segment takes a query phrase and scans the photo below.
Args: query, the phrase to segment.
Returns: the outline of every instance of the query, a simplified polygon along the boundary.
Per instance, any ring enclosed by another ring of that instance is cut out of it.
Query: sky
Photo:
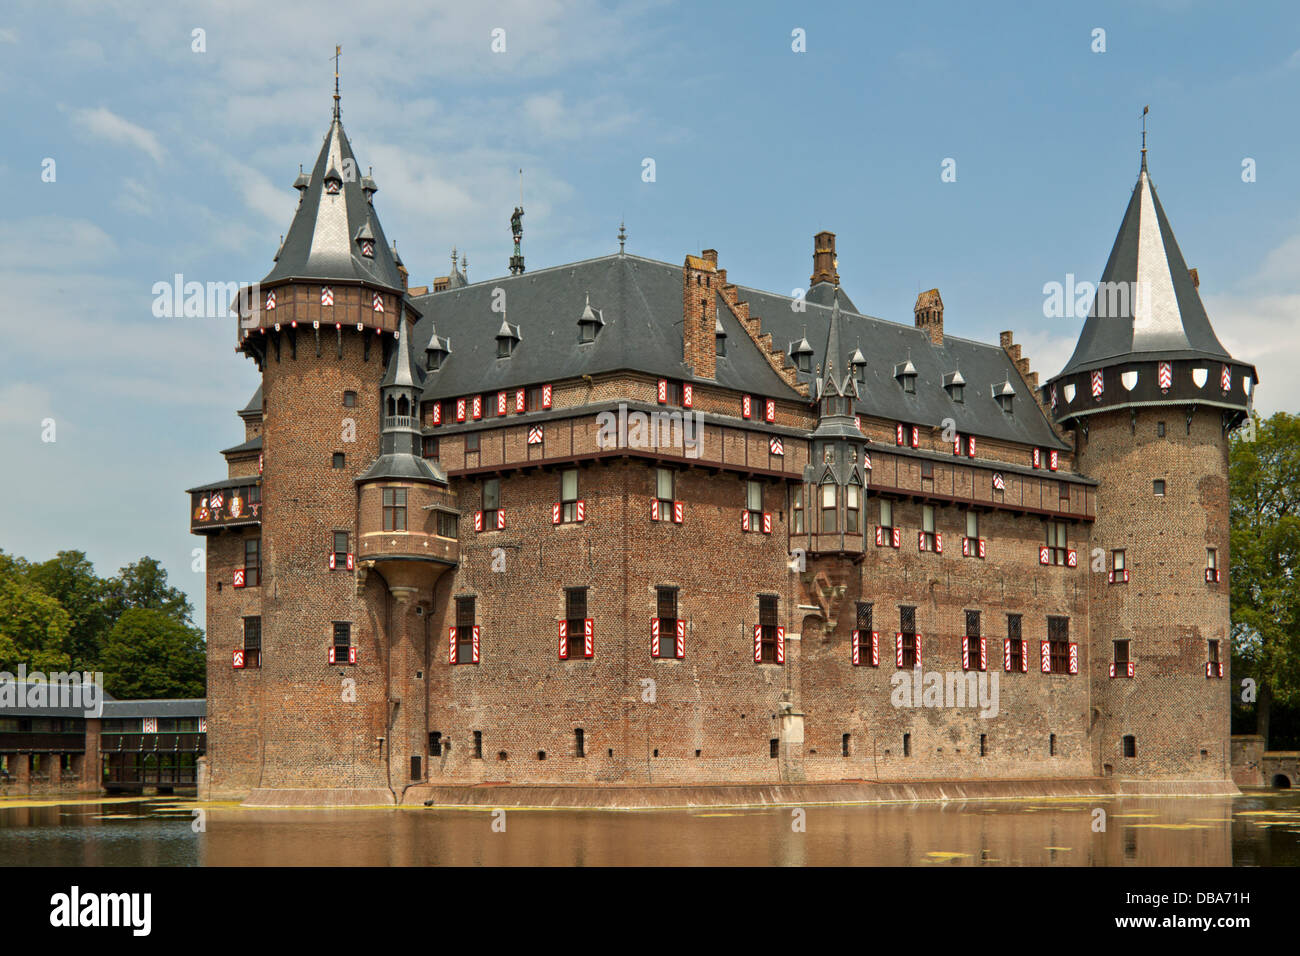
[[[1300,12],[1292,2],[1223,4],[1146,0],[1096,4],[600,3],[589,0],[448,3],[8,2],[0,19],[0,521],[0,549],[40,561],[63,549],[83,549],[103,576],[146,554],[159,559],[203,615],[203,574],[195,569],[185,489],[227,475],[219,450],[244,440],[238,410],[259,384],[254,364],[235,353],[232,320],[155,316],[155,284],[254,282],[266,274],[295,207],[294,176],[314,161],[331,117],[335,44],[339,43],[343,120],[359,160],[380,185],[374,206],[418,287],[445,273],[452,246],[467,256],[471,282],[506,273],[510,214],[523,188],[526,263],[533,269],[615,252],[620,219],[626,222],[629,252],[674,263],[713,247],[732,282],[788,294],[809,282],[814,232],[836,231],[842,285],[863,312],[909,324],[918,290],[941,289],[947,333],[991,342],[1009,328],[1043,379],[1059,371],[1071,352],[1083,317],[1046,317],[1044,285],[1098,280],[1138,173],[1142,108],[1146,105],[1150,173],[1221,341],[1236,358],[1258,365],[1257,410],[1300,412],[1300,123]]]

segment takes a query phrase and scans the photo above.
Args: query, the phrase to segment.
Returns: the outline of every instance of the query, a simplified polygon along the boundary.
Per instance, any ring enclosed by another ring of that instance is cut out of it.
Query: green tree
[[[28,566],[27,577],[58,602],[70,617],[69,635],[64,649],[71,659],[73,668],[84,671],[97,669],[102,642],[112,624],[105,601],[108,583],[96,575],[92,564],[81,551],[60,551],[54,559]]]
[[[124,610],[104,640],[101,657],[106,689],[120,699],[165,698],[192,698],[205,696],[206,655],[201,631],[158,608],[133,608]]]
[[[1271,704],[1300,705],[1300,545],[1300,418],[1280,411],[1266,420],[1254,420],[1252,437],[1250,430],[1234,433],[1230,448],[1231,542],[1230,593],[1235,652],[1246,666],[1242,669],[1258,679],[1257,731],[1267,739]]]
[[[20,664],[25,664],[29,671],[66,671],[71,669],[71,660],[65,650],[70,624],[69,616],[54,598],[50,597],[23,574],[14,573],[15,561],[6,557],[4,568],[0,568],[0,669],[15,674]]]
[[[111,619],[115,621],[128,609],[141,608],[159,610],[181,622],[188,623],[192,621],[193,608],[183,591],[168,585],[166,571],[157,560],[146,556],[120,570],[119,575],[107,582],[106,608]]]

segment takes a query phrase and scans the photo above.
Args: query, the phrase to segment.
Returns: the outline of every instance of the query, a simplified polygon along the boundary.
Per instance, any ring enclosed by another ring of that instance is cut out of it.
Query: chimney
[[[699,378],[716,379],[716,324],[718,320],[716,302],[724,279],[719,275],[716,250],[705,250],[701,256],[688,255],[683,266],[683,362]]]
[[[919,294],[914,307],[915,327],[927,332],[933,345],[939,346],[943,344],[943,314],[944,308],[938,288],[934,288]]]
[[[816,234],[814,238],[814,254],[813,273],[810,279],[810,287],[821,282],[839,283],[839,277],[836,266],[835,234],[828,231],[823,231]]]
[[[1189,269],[1189,273],[1195,288],[1199,290],[1199,277],[1198,270],[1194,268]]]

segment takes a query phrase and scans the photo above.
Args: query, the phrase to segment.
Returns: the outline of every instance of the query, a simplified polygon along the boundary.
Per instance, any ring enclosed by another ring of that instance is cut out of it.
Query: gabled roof
[[[329,127],[306,189],[300,189],[300,202],[273,268],[262,281],[262,285],[295,279],[363,282],[395,291],[402,290],[402,281],[397,269],[396,259],[362,184],[360,169],[340,120],[336,115]],[[358,237],[362,228],[368,228],[374,238],[374,258],[364,257]],[[341,187],[335,195],[325,189],[326,177],[341,179]]]
[[[1147,171],[1145,158],[1101,279],[1101,283],[1073,354],[1057,377],[1139,358],[1145,360],[1208,357],[1222,360],[1230,357],[1213,331],[1198,292]],[[1106,289],[1118,289],[1117,295],[1108,296]]]
[[[432,323],[457,346],[440,370],[428,373],[422,397],[432,400],[620,370],[695,381],[682,361],[682,265],[616,254],[514,276],[508,276],[413,298],[413,305],[423,313],[412,339],[428,343]],[[1004,349],[946,334],[942,345],[933,345],[927,331],[857,313],[840,292],[841,343],[858,342],[867,363],[855,408],[861,413],[897,421],[937,426],[950,417],[959,432],[1058,449],[1067,448],[1056,435]],[[716,382],[723,387],[767,396],[807,401],[782,380],[720,295],[715,293],[718,319],[727,337],[726,354],[716,357]],[[744,287],[736,291],[775,342],[827,342],[834,296],[833,285],[825,305]],[[501,319],[492,310],[494,288],[506,291],[511,318],[518,322],[523,338],[510,357],[498,359],[495,337]],[[573,316],[581,311],[589,291],[592,307],[601,309],[606,325],[593,343],[580,344]],[[893,376],[894,366],[910,358],[918,373],[916,394],[907,394]],[[959,367],[967,381],[964,403],[955,403],[942,386],[944,375]],[[1018,398],[1012,415],[1002,412],[989,383],[1010,381]],[[815,372],[799,373],[796,379],[816,394]],[[836,376],[851,370],[841,354]],[[824,367],[824,348],[816,363]]]

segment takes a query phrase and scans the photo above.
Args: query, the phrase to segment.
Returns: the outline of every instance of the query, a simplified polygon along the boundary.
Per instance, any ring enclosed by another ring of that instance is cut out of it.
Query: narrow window
[[[775,738],[771,738],[769,743],[770,743],[769,749],[771,758],[776,760],[779,756],[779,739]]]
[[[333,549],[334,565],[335,569],[347,569],[347,558],[349,551],[349,532],[335,531],[332,536],[333,540]]]
[[[1112,563],[1113,569],[1118,575],[1126,569],[1126,558],[1124,549],[1112,550]]]
[[[936,541],[935,531],[936,531],[934,506],[930,505],[922,505],[922,530],[924,537],[925,550],[930,551],[935,551]]]
[[[473,755],[475,759],[483,759],[482,732],[477,730],[473,732],[474,748],[474,753]]]
[[[792,534],[804,534],[804,486],[800,484],[792,487],[791,496]]]
[[[1070,498],[1070,486],[1068,482],[1060,481],[1058,484],[1058,496],[1061,502],[1068,502]]]
[[[982,758],[987,755],[987,734],[980,734],[979,743],[979,754]]]
[[[432,731],[429,734],[429,752],[431,756],[442,756],[442,732]]]
[[[772,595],[759,595],[759,622],[761,627],[760,642],[760,661],[764,663],[777,663],[777,657],[778,598]]]
[[[821,507],[822,517],[820,529],[822,533],[837,533],[838,491],[838,486],[829,480],[821,485]]]
[[[861,533],[860,522],[860,516],[862,489],[858,484],[850,483],[845,488],[846,499],[845,512],[845,532],[851,534],[857,534]]]
[[[1127,666],[1129,661],[1130,643],[1128,639],[1122,639],[1113,641],[1114,653],[1114,667],[1116,676],[1127,676]]]
[[[850,742],[851,738],[850,734],[846,733],[842,735],[842,756],[846,757],[850,756]]]
[[[868,602],[857,602],[856,607],[856,627],[863,635],[868,637],[873,629],[873,604]]]
[[[475,624],[476,612],[476,600],[474,596],[456,597],[456,620],[457,664],[473,663],[473,628]]]
[[[975,540],[979,538],[979,515],[976,511],[968,510],[965,515],[966,519],[966,536],[968,539]]]
[[[933,470],[933,462],[922,462],[920,468],[922,480],[933,480],[934,475]]]
[[[1166,423],[1163,421],[1158,421],[1157,424],[1157,433],[1158,437],[1165,437],[1166,433]]]
[[[439,458],[439,441],[437,436],[424,436],[422,443],[422,449],[423,457],[436,460]]]
[[[570,587],[565,589],[567,657],[571,660],[583,658],[585,641],[585,620],[587,616],[587,587]]]
[[[903,757],[911,757],[911,734],[906,732],[903,736]]]
[[[420,780],[422,776],[421,769],[421,757],[417,755],[410,756],[410,780],[415,781]]]
[[[245,586],[255,586],[260,584],[260,538],[247,538],[244,543],[244,558]]]
[[[916,631],[915,614],[916,608],[912,606],[900,606],[900,631],[902,635],[902,667],[908,669],[916,667]]]
[[[336,664],[348,664],[350,660],[350,650],[352,645],[351,636],[351,624],[347,622],[333,622],[333,644]]]
[[[672,468],[657,467],[656,472],[656,497],[659,503],[659,512],[661,519],[672,514],[674,498],[675,473]]]
[[[335,469],[343,469],[345,466],[345,453],[337,452],[332,454],[332,467]]]
[[[1208,641],[1208,662],[1217,666],[1220,662],[1220,643],[1218,639],[1212,639]]]
[[[1010,645],[1010,671],[1022,671],[1025,664],[1022,634],[1022,616],[1018,614],[1007,614],[1007,632]]]
[[[1125,735],[1123,738],[1123,756],[1127,758],[1136,758],[1136,740],[1134,735]]]
[[[1049,756],[1056,756],[1056,736],[1054,733],[1049,735]]]
[[[566,469],[561,472],[561,487],[562,521],[567,523],[576,522],[577,518],[578,486],[578,469]]]
[[[1207,561],[1206,566],[1207,570],[1214,571],[1218,569],[1217,556],[1217,548],[1207,548]]]
[[[1067,561],[1068,545],[1067,540],[1067,526],[1065,522],[1050,521],[1046,523],[1047,545],[1049,549],[1050,563],[1059,566],[1064,566]]]
[[[750,530],[758,531],[762,530],[763,494],[763,482],[755,480],[746,480],[746,509],[749,514]]]
[[[894,526],[893,505],[892,499],[880,499],[880,523],[881,527],[887,530],[892,530]]]
[[[497,515],[500,505],[500,479],[484,479],[482,486],[482,497],[481,506],[484,529],[494,529],[497,524]]]
[[[261,621],[260,616],[243,617],[243,627],[244,667],[249,668],[260,668],[261,637]]]
[[[676,635],[678,616],[678,603],[679,593],[677,587],[656,587],[657,616],[659,623],[660,642],[657,656],[661,658],[672,658],[676,656]]]
[[[579,758],[585,758],[584,732],[582,728],[577,728],[574,730],[575,744],[575,756]]]
[[[346,390],[343,395],[343,407],[356,407],[357,393],[351,390]]]
[[[470,432],[465,435],[465,453],[478,453],[481,449],[481,435],[477,432]]]
[[[382,490],[383,531],[405,531],[407,526],[406,522],[407,490],[403,488],[386,488]]]
[[[1068,673],[1069,667],[1069,619],[1065,617],[1049,616],[1047,622],[1051,673],[1056,674]]]
[[[980,652],[981,624],[981,616],[979,610],[966,610],[965,615],[965,623],[967,650],[967,669],[974,670],[985,670],[983,657]]]
[[[1157,479],[1153,481],[1153,494],[1156,496],[1165,496],[1166,484],[1164,479]]]

